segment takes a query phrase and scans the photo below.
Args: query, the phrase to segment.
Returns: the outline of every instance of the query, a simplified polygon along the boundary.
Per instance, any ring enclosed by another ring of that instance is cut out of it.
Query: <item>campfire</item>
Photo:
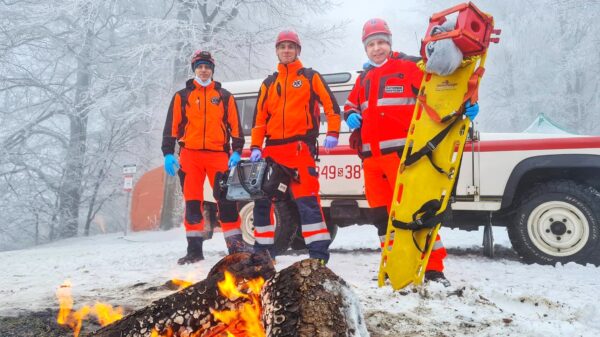
[[[303,260],[277,273],[268,254],[238,253],[225,257],[212,268],[205,280],[193,284],[181,283],[177,292],[154,302],[150,305],[124,317],[113,319],[88,337],[209,337],[324,336],[368,336],[358,301],[344,281],[316,260]],[[81,329],[81,317],[88,316],[81,309],[74,312],[72,300],[66,300],[59,313],[59,323],[70,326],[77,337]],[[98,310],[87,308],[89,312]]]

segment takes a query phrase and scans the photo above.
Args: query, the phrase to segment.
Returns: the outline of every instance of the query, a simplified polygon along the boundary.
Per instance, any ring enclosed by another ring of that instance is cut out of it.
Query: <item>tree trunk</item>
[[[161,212],[160,227],[163,231],[173,228],[177,224],[180,217],[176,212],[175,206],[178,202],[179,195],[176,193],[178,180],[167,175],[164,181],[163,204]],[[173,61],[173,87],[178,88],[179,86],[183,87],[185,79],[188,77],[189,66],[187,60],[192,53],[189,39],[180,39],[176,45],[177,55]],[[191,21],[191,12],[192,14],[191,2],[181,0],[177,1],[178,10],[177,15],[178,23],[180,27],[186,27]],[[184,34],[185,30],[180,33]],[[185,59],[183,55],[187,56]]]
[[[76,86],[74,105],[74,110],[70,118],[70,130],[69,141],[65,161],[66,163],[64,176],[61,185],[59,195],[59,219],[61,227],[61,237],[65,238],[76,236],[78,231],[79,223],[79,210],[81,198],[81,188],[83,180],[83,172],[86,149],[87,135],[87,129],[89,98],[91,82],[90,66],[89,62],[91,55],[93,32],[88,29],[78,59]]]
[[[94,183],[94,189],[92,194],[91,199],[88,205],[88,209],[85,221],[84,230],[84,235],[89,237],[91,223],[95,215],[94,208],[96,204],[96,199],[101,185],[103,181],[104,172],[104,168],[101,168]]]

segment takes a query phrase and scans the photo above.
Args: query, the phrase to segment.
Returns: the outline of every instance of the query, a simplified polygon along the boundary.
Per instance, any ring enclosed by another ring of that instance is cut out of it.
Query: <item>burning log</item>
[[[167,297],[154,302],[149,306],[133,313],[116,322],[88,335],[92,337],[143,337],[176,336],[195,337],[226,336],[226,330],[244,330],[234,326],[238,321],[223,322],[215,319],[214,312],[231,311],[236,311],[252,300],[242,293],[229,298],[225,296],[219,291],[218,283],[225,280],[227,270],[234,275],[239,283],[244,283],[248,280],[267,279],[276,274],[269,254],[260,254],[238,253],[226,257],[217,263],[208,274],[206,279]],[[237,288],[244,288],[245,284],[238,284]]]
[[[89,337],[279,337],[351,337],[368,336],[359,302],[345,282],[317,260],[311,259],[300,261],[276,274],[269,253],[258,254],[240,253],[225,257],[211,269],[206,279],[163,299],[91,334]]]
[[[261,295],[263,310],[262,318],[268,337],[336,337],[369,336],[364,319],[359,301],[345,281],[315,259],[308,259],[296,263],[278,273],[264,285]]]

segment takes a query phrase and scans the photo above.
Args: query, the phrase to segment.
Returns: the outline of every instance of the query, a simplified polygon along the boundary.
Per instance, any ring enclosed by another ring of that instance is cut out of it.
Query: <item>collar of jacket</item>
[[[279,73],[287,73],[285,72],[294,73],[296,72],[303,67],[303,66],[301,62],[298,58],[296,60],[286,65],[285,65],[281,63],[278,64],[278,69]]]
[[[192,90],[199,88],[197,89],[202,89],[203,87],[199,84],[198,84],[193,78],[186,81],[186,88]],[[213,80],[206,88],[209,89],[213,89],[217,90],[221,88],[221,83]]]

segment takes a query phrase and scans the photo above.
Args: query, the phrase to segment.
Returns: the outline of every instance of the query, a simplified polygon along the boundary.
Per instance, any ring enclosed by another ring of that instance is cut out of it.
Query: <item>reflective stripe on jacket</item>
[[[162,150],[164,155],[173,153],[176,139],[183,148],[198,150],[220,151],[229,152],[230,148],[229,142],[231,137],[231,146],[233,150],[241,153],[244,143],[244,137],[239,117],[235,99],[228,91],[222,88],[220,83],[214,81],[204,88],[191,78],[186,83],[186,87],[175,94],[170,104],[163,132]]]
[[[367,156],[379,156],[397,151],[404,145],[416,102],[416,98],[424,74],[416,65],[420,58],[405,55],[394,51],[385,64],[380,67],[369,67],[357,80],[344,107],[346,120],[351,113],[358,113],[362,115],[361,135],[362,143],[362,155]]]
[[[301,61],[297,60],[287,65],[278,64],[278,72],[267,78],[261,85],[255,110],[252,133],[251,148],[262,148],[265,137],[268,145],[284,144],[299,140],[315,140],[319,133],[320,113],[318,102],[323,106],[328,125],[327,135],[338,137],[341,122],[340,109],[335,98],[327,85],[319,73],[311,69],[303,67]]]

